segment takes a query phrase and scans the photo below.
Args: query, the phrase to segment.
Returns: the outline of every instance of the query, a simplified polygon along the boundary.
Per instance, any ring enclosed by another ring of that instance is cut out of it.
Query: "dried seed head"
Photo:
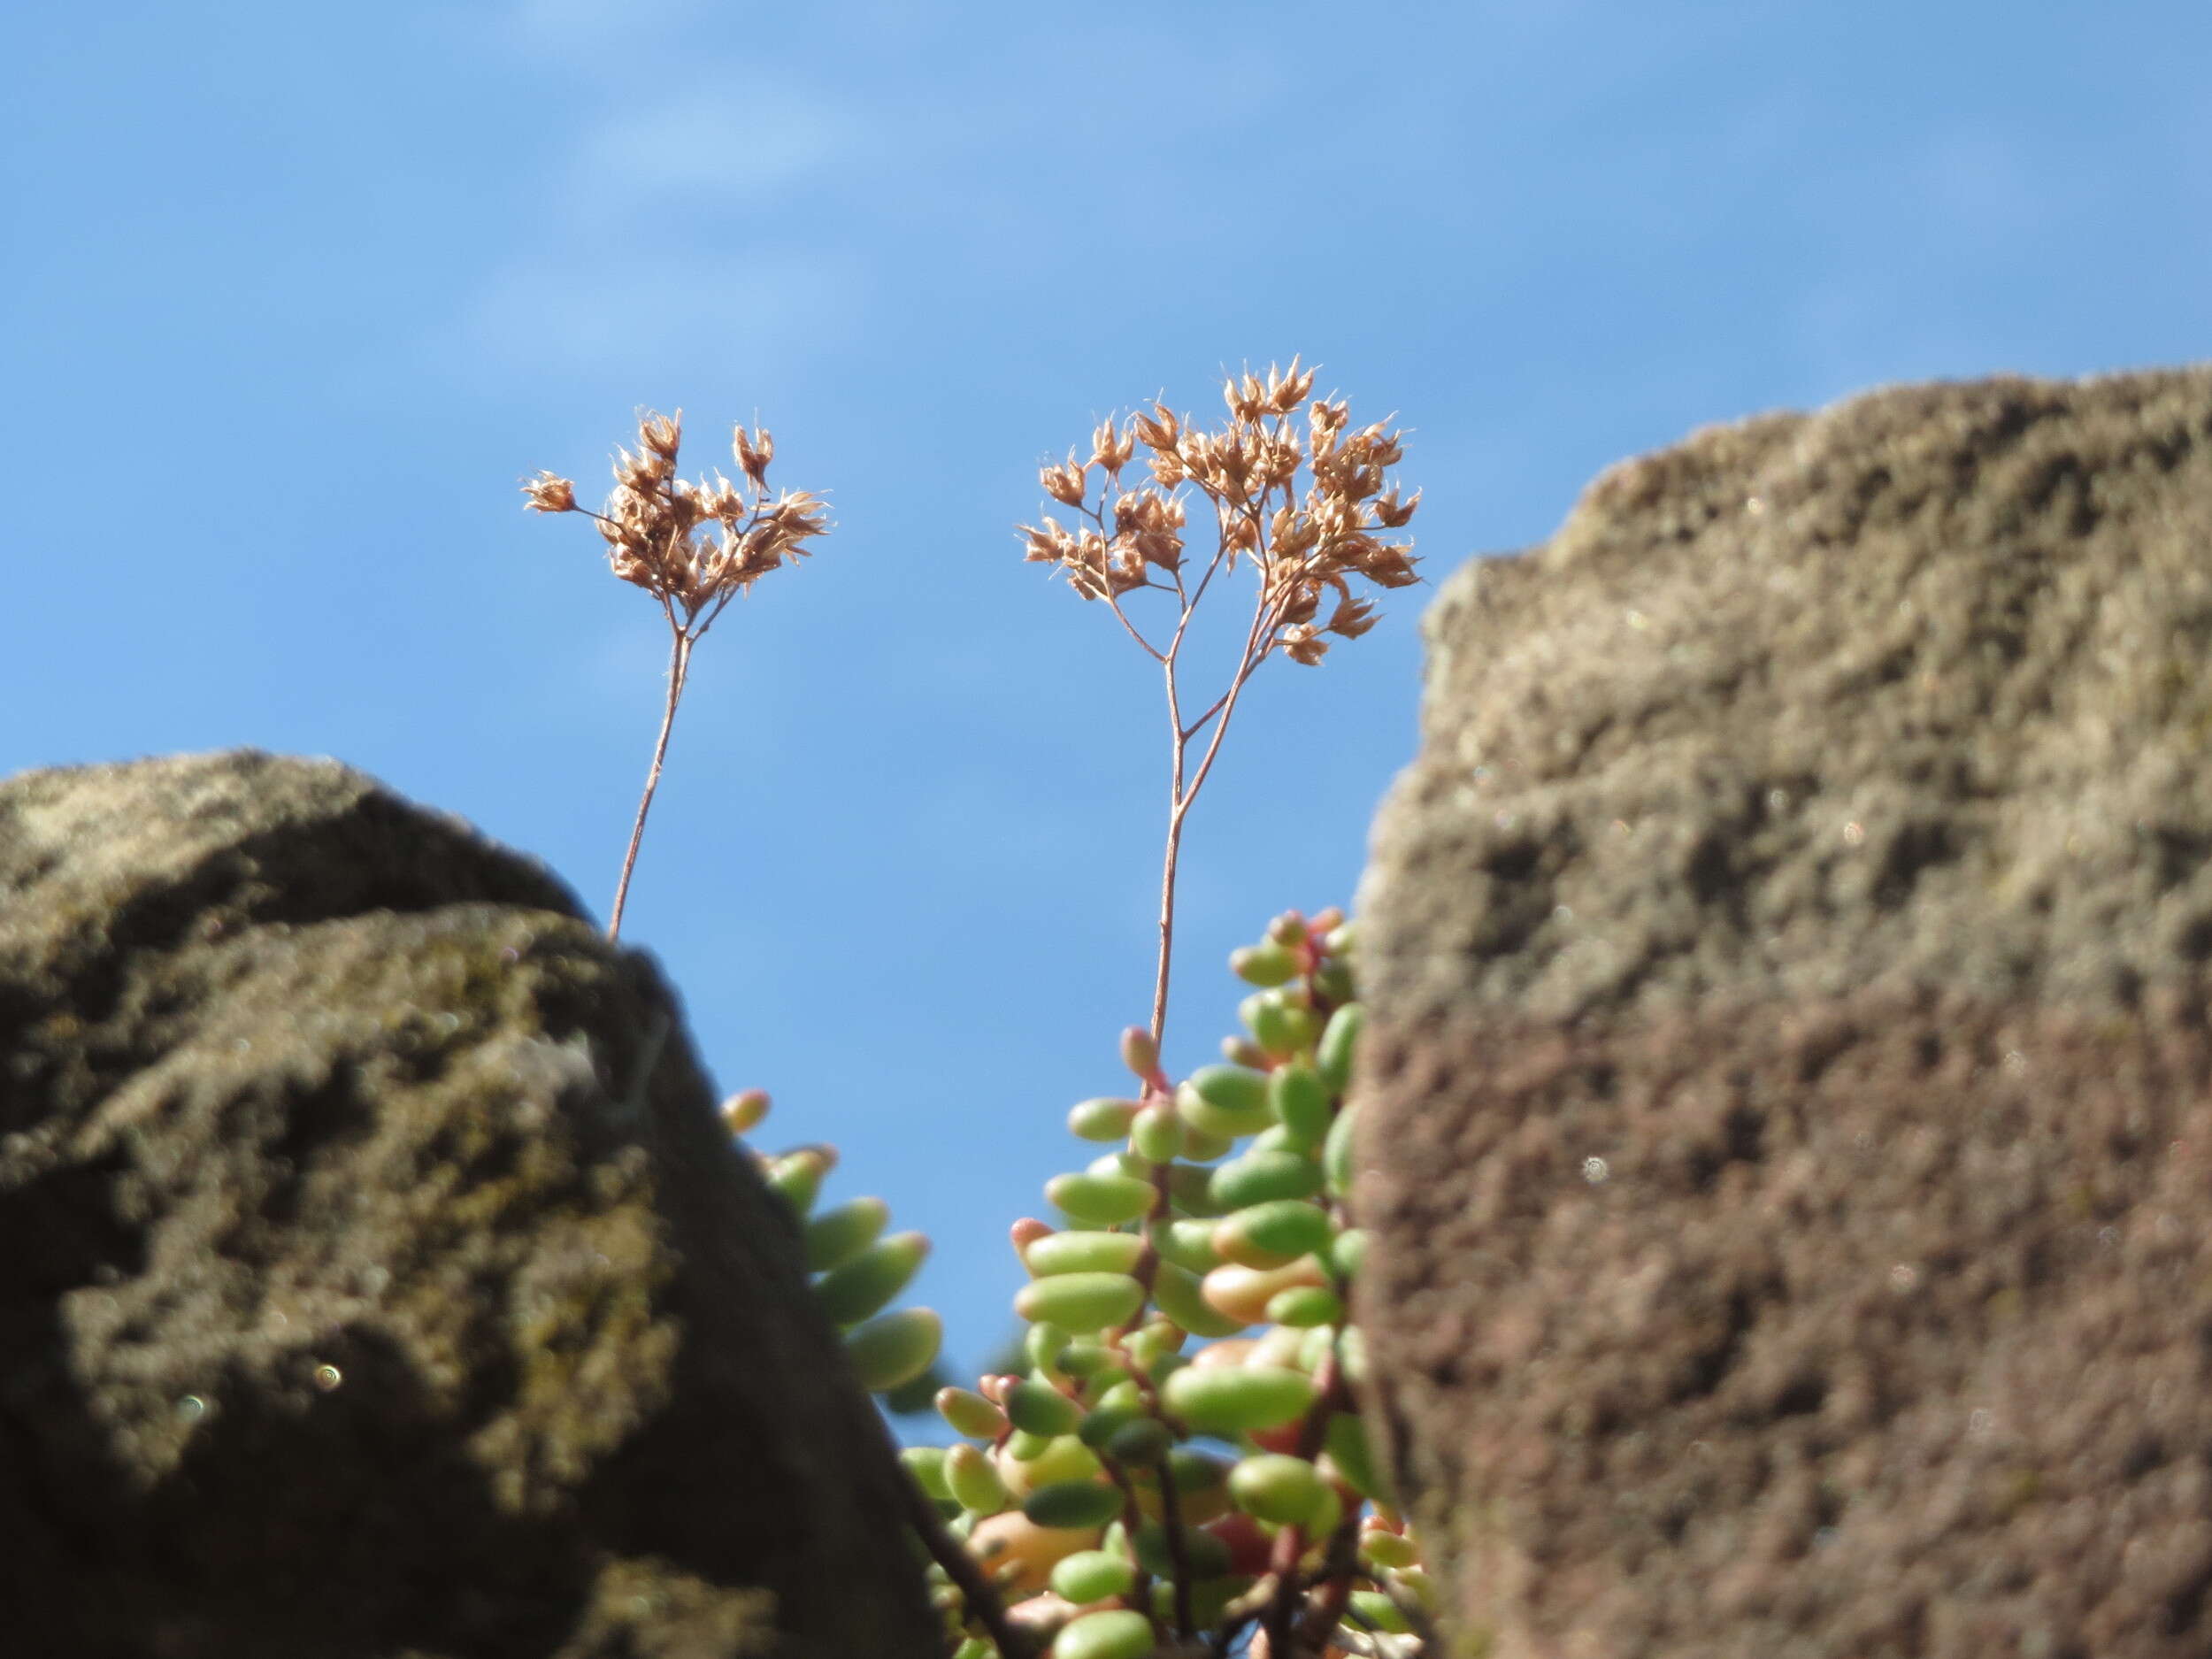
[[[626,450],[618,450],[615,471],[618,481],[622,487],[639,494],[650,494],[658,490],[672,474],[673,461],[648,449],[634,455]]]
[[[1273,554],[1277,558],[1286,560],[1302,559],[1317,546],[1320,539],[1319,528],[1310,517],[1302,515],[1295,518],[1286,532],[1274,540]]]
[[[1269,583],[1270,588],[1275,594],[1279,618],[1286,625],[1299,626],[1310,623],[1317,611],[1319,582],[1299,572],[1285,571],[1279,580]]]
[[[1412,585],[1421,580],[1413,568],[1414,562],[1401,547],[1367,540],[1355,567],[1360,574],[1380,586],[1392,588]]]
[[[1326,630],[1346,639],[1357,638],[1373,626],[1374,612],[1371,601],[1348,596],[1340,600],[1326,625]]]
[[[1043,527],[1020,525],[1016,527],[1025,539],[1025,562],[1056,563],[1062,556],[1060,543],[1065,534],[1055,521],[1048,518]]]
[[[1314,377],[1312,370],[1300,375],[1298,368],[1298,358],[1294,357],[1292,364],[1279,380],[1271,365],[1268,385],[1271,406],[1277,414],[1287,414],[1294,411],[1310,394]]]
[[[721,520],[726,527],[744,516],[746,507],[743,496],[731,481],[718,472],[711,487],[702,481],[699,490],[699,505],[702,515]]]
[[[678,410],[672,417],[664,417],[649,411],[640,418],[638,432],[641,447],[672,465],[680,446],[681,410]]]
[[[1378,521],[1385,527],[1395,528],[1402,526],[1412,518],[1420,502],[1420,492],[1417,490],[1412,497],[1401,503],[1398,490],[1394,488],[1375,503],[1374,509]]]
[[[1048,466],[1041,470],[1040,477],[1042,487],[1052,498],[1068,506],[1079,507],[1085,503],[1087,493],[1087,469],[1071,455],[1065,465]]]
[[[1101,424],[1094,435],[1092,464],[1101,466],[1118,484],[1120,472],[1133,454],[1136,442],[1133,426],[1118,432],[1113,421],[1110,419]]]
[[[1273,395],[1273,388],[1248,372],[1240,377],[1230,377],[1224,384],[1224,396],[1233,419],[1240,422],[1256,422],[1270,411]]]
[[[671,621],[692,639],[703,633],[726,601],[762,575],[806,554],[806,541],[829,526],[820,500],[807,492],[787,492],[772,503],[749,495],[718,473],[711,483],[676,478],[681,414],[665,418],[649,411],[638,421],[640,451],[618,450],[614,465],[616,488],[595,521],[607,547],[610,566],[618,579],[644,589],[671,607]],[[757,491],[773,449],[765,429],[749,434],[740,426],[733,447],[741,465]],[[572,485],[546,472],[525,487],[530,507],[547,511],[574,510]]]
[[[1386,472],[1402,456],[1402,434],[1378,422],[1352,432],[1342,399],[1311,400],[1315,373],[1294,357],[1289,366],[1225,378],[1222,389],[1230,419],[1216,432],[1194,430],[1162,402],[1118,427],[1110,419],[1094,428],[1089,455],[1040,470],[1041,483],[1054,501],[1075,509],[1096,526],[1070,533],[1048,518],[1041,527],[1020,526],[1027,561],[1056,564],[1079,595],[1113,600],[1146,586],[1176,593],[1187,612],[1217,565],[1250,557],[1260,567],[1257,656],[1278,650],[1308,665],[1323,660],[1331,637],[1356,638],[1373,626],[1375,606],[1349,591],[1354,576],[1389,588],[1417,581],[1409,541],[1385,541],[1377,533],[1402,527],[1419,503],[1390,486]],[[1207,577],[1184,594],[1186,485],[1205,495],[1215,514],[1218,539]],[[1140,443],[1147,449],[1151,487],[1123,491],[1118,470]],[[1087,467],[1103,468],[1112,487],[1094,508],[1089,501]],[[1324,598],[1333,599],[1325,623],[1320,620]]]
[[[764,488],[766,471],[773,457],[774,445],[772,435],[764,428],[756,428],[749,434],[741,423],[733,429],[733,453],[738,465],[756,488]]]
[[[577,511],[572,481],[542,471],[537,477],[523,483],[526,510],[550,513]]]

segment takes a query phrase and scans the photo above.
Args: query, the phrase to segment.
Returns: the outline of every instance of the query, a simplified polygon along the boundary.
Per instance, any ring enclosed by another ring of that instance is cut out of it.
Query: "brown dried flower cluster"
[[[732,452],[746,482],[742,487],[720,475],[694,483],[675,477],[681,428],[681,411],[669,418],[649,412],[639,419],[637,451],[618,450],[613,471],[618,484],[601,513],[590,513],[608,545],[610,565],[618,578],[649,591],[670,611],[672,622],[700,635],[730,598],[768,572],[809,551],[803,543],[828,529],[821,501],[805,491],[786,492],[770,500],[765,480],[775,446],[768,431],[736,426]],[[580,511],[571,480],[543,472],[523,486],[529,508],[549,513]]]
[[[618,450],[613,467],[617,487],[600,513],[578,507],[572,481],[546,471],[522,485],[527,509],[548,513],[584,512],[596,523],[616,576],[652,594],[661,605],[672,635],[669,680],[664,715],[611,910],[608,933],[618,937],[629,884],[687,675],[692,650],[731,599],[766,573],[810,551],[803,543],[829,527],[819,498],[801,490],[769,497],[766,474],[774,453],[773,439],[764,428],[736,426],[732,452],[746,483],[740,487],[721,475],[693,483],[676,477],[681,428],[681,411],[666,418],[648,411],[638,420],[638,451]]]
[[[1244,686],[1263,661],[1279,650],[1298,664],[1318,664],[1333,635],[1355,639],[1373,626],[1373,603],[1352,591],[1353,578],[1390,589],[1418,582],[1409,539],[1388,536],[1411,520],[1420,500],[1388,484],[1388,470],[1402,457],[1402,434],[1379,423],[1353,431],[1345,402],[1311,398],[1314,373],[1293,361],[1288,370],[1229,377],[1223,389],[1230,419],[1220,432],[1201,431],[1162,403],[1118,425],[1110,418],[1094,431],[1087,461],[1078,451],[1040,472],[1045,493],[1079,516],[1072,529],[1047,516],[1041,526],[1020,525],[1027,561],[1056,565],[1085,599],[1105,599],[1125,630],[1163,669],[1171,741],[1170,790],[1151,1038],[1159,1042],[1166,1011],[1180,838],[1188,812],[1211,771]],[[1217,574],[1249,559],[1258,574],[1253,612],[1241,652],[1221,694],[1194,720],[1184,718],[1180,661],[1192,618]],[[1162,642],[1148,636],[1123,605],[1125,597],[1147,589],[1172,595],[1178,612]],[[1194,489],[1213,509],[1213,548],[1194,576],[1186,539],[1188,493]],[[1151,481],[1125,489],[1122,474],[1141,446]],[[1194,763],[1190,746],[1211,723],[1213,732]]]
[[[1118,604],[1121,596],[1146,588],[1172,591],[1192,603],[1220,566],[1249,557],[1260,572],[1259,657],[1277,649],[1301,664],[1317,664],[1327,649],[1327,634],[1354,639],[1372,626],[1373,606],[1349,588],[1355,576],[1387,589],[1417,582],[1410,539],[1390,540],[1383,534],[1408,524],[1419,502],[1386,486],[1387,470],[1402,457],[1401,434],[1378,424],[1353,431],[1345,402],[1310,399],[1314,374],[1290,370],[1230,378],[1223,388],[1231,419],[1219,433],[1195,430],[1163,403],[1118,426],[1110,419],[1094,434],[1091,456],[1042,468],[1040,479],[1047,494],[1088,521],[1069,529],[1049,516],[1039,526],[1021,526],[1028,561],[1057,564],[1081,595]],[[1186,587],[1186,485],[1199,491],[1213,508],[1217,532],[1212,557],[1194,586]],[[1121,473],[1141,445],[1148,453],[1150,484],[1124,490]],[[1090,472],[1101,473],[1094,504]]]

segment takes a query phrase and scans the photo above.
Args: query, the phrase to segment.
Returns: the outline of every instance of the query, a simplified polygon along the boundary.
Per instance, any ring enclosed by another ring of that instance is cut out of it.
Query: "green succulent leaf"
[[[1110,1485],[1083,1479],[1042,1485],[1029,1494],[1021,1506],[1025,1516],[1038,1525],[1058,1529],[1075,1529],[1102,1525],[1120,1512],[1122,1502],[1118,1490]]]
[[[1005,1415],[1015,1427],[1030,1433],[1050,1437],[1073,1432],[1082,1418],[1082,1409],[1077,1402],[1044,1383],[1026,1379],[1008,1389],[1004,1401]]]
[[[942,1323],[939,1315],[926,1308],[909,1308],[873,1318],[850,1331],[844,1339],[849,1360],[863,1387],[872,1394],[891,1391],[925,1372],[935,1359],[942,1342]]]
[[[1048,1324],[1066,1333],[1087,1334],[1124,1324],[1134,1316],[1146,1298],[1141,1283],[1126,1273],[1093,1271],[1067,1273],[1034,1280],[1021,1288],[1015,1300],[1015,1310],[1022,1318]]]
[[[1297,975],[1302,965],[1297,953],[1275,941],[1271,941],[1238,949],[1231,953],[1230,964],[1233,972],[1248,983],[1263,988],[1284,985]]]
[[[860,1196],[807,1221],[803,1232],[806,1263],[810,1271],[825,1271],[841,1266],[875,1241],[887,1224],[890,1213],[887,1204],[881,1198]]]
[[[1211,1171],[1208,1193],[1214,1202],[1227,1210],[1239,1210],[1264,1202],[1310,1197],[1323,1188],[1323,1169],[1310,1156],[1286,1150],[1256,1149]]]
[[[814,1286],[817,1302],[826,1317],[841,1327],[856,1325],[880,1311],[908,1286],[930,1252],[930,1240],[919,1232],[904,1232],[884,1238],[852,1259],[818,1279]]]
[[[1274,1113],[1292,1141],[1307,1150],[1318,1147],[1325,1138],[1334,1110],[1333,1094],[1315,1068],[1300,1060],[1279,1067],[1270,1077],[1271,1102]]]
[[[1082,1102],[1070,1110],[1068,1123],[1071,1133],[1080,1140],[1110,1142],[1123,1139],[1129,1132],[1132,1121],[1140,1109],[1137,1102],[1124,1099],[1101,1098]]]
[[[1102,1550],[1080,1551],[1064,1558],[1053,1568],[1049,1581],[1054,1593],[1079,1606],[1125,1594],[1135,1586],[1136,1567],[1125,1555]]]
[[[1312,1405],[1317,1394],[1312,1379],[1287,1367],[1250,1366],[1187,1368],[1169,1378],[1162,1388],[1163,1404],[1197,1432],[1231,1435],[1276,1427],[1299,1419]]]
[[[1341,1199],[1349,1196],[1354,1168],[1353,1154],[1358,1107],[1348,1106],[1340,1111],[1332,1126],[1325,1144],[1322,1160],[1327,1190],[1332,1196]]]
[[[949,1386],[940,1391],[933,1403],[939,1414],[956,1432],[973,1439],[994,1440],[1009,1426],[1005,1411],[987,1398],[969,1389]]]
[[[1359,1036],[1364,1023],[1363,1005],[1357,1002],[1347,1002],[1332,1015],[1317,1046],[1316,1059],[1317,1072],[1333,1094],[1340,1095],[1350,1082]]]
[[[1034,1240],[1024,1254],[1024,1261],[1032,1275],[1039,1279],[1072,1272],[1127,1272],[1135,1267],[1146,1243],[1141,1233],[1072,1230],[1046,1235]]]
[[[1327,1485],[1312,1463],[1286,1454],[1260,1453],[1243,1458],[1231,1472],[1229,1485],[1233,1502],[1255,1518],[1278,1525],[1303,1525],[1317,1513]]]
[[[1044,1193],[1048,1201],[1076,1222],[1094,1227],[1110,1227],[1141,1217],[1151,1210],[1156,1194],[1149,1180],[1125,1173],[1087,1172],[1058,1175],[1047,1183]]]
[[[1079,1616],[1060,1631],[1050,1650],[1050,1659],[1143,1659],[1154,1650],[1152,1622],[1142,1614],[1128,1609],[1099,1610]]]

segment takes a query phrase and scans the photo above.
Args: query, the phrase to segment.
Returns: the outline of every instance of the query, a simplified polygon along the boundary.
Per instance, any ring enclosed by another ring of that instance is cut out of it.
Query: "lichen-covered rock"
[[[1455,1632],[1503,1659],[2200,1659],[2212,1650],[2212,369],[2052,383],[2012,380],[1881,391],[1811,418],[1775,416],[1711,431],[1602,476],[1547,547],[1463,571],[1432,610],[1424,749],[1383,812],[1363,900],[1363,1213],[1377,1233],[1363,1301],[1400,1473],[1443,1562]]]
[[[338,766],[241,753],[31,773],[0,785],[0,1649],[94,1659],[612,1659],[934,1654],[933,1624],[897,1517],[894,1464],[832,1334],[812,1312],[793,1226],[721,1131],[670,993],[643,958],[607,944],[543,870]]]

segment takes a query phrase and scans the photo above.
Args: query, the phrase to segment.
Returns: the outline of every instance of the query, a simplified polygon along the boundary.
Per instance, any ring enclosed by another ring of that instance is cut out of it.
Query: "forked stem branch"
[[[1216,761],[1241,689],[1275,643],[1271,607],[1263,596],[1257,605],[1235,672],[1227,689],[1199,719],[1187,727],[1181,718],[1177,669],[1184,634],[1199,595],[1185,598],[1182,617],[1167,651],[1159,654],[1164,667],[1171,739],[1171,803],[1164,853],[1158,953],[1149,1029],[1156,1050],[1163,1041],[1171,967],[1179,862],[1185,822]],[[1217,723],[1196,772],[1186,785],[1189,744],[1210,719]]]

